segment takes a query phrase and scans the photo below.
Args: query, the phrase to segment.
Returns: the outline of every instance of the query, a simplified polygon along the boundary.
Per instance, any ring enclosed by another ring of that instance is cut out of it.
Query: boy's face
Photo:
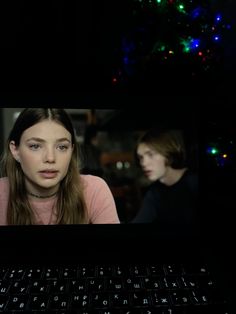
[[[39,193],[41,194],[45,192],[46,194],[57,191],[61,180],[66,176],[71,159],[73,150],[73,147],[70,133],[60,124],[50,120],[45,120],[40,122],[25,130],[21,137],[19,146],[17,148],[13,140],[10,144],[10,149],[15,159],[19,161],[22,169],[24,173],[27,190],[33,193]]]
[[[140,143],[138,146],[137,150],[137,154],[140,164],[145,175],[150,181],[154,181],[162,179],[166,174],[167,170],[167,159],[162,155],[155,150],[144,143]]]

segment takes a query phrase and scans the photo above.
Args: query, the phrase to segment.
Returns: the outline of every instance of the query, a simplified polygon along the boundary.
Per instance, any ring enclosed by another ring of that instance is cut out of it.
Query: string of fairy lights
[[[157,68],[174,67],[178,64],[189,68],[191,77],[200,73],[212,71],[216,66],[221,64],[223,53],[223,40],[224,32],[231,29],[231,25],[225,21],[223,14],[219,11],[213,10],[209,1],[179,0],[134,0],[131,13],[130,20],[120,39],[120,47],[116,48],[117,53],[114,65],[114,69],[112,79],[113,85],[136,75],[154,67]]]
[[[214,165],[220,168],[231,167],[231,166],[235,167],[235,163],[236,151],[234,141],[232,138],[226,138],[223,136],[219,136],[216,140],[212,141],[209,142],[206,147],[206,152],[209,159],[210,160],[214,163]]]

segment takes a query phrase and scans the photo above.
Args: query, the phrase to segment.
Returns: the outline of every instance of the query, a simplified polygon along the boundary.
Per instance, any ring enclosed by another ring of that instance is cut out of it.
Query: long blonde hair
[[[19,115],[9,135],[6,145],[6,147],[2,162],[3,162],[3,175],[9,178],[9,197],[7,213],[7,221],[9,225],[27,225],[35,223],[35,218],[27,196],[24,175],[20,165],[13,157],[9,148],[10,141],[14,141],[16,146],[19,146],[21,137],[23,132],[30,127],[44,120],[50,119],[62,125],[70,132],[72,140],[72,144],[74,147],[71,160],[69,166],[68,171],[64,179],[61,181],[58,193],[57,208],[57,218],[56,223],[61,224],[68,224],[87,223],[87,213],[79,169],[80,162],[78,156],[78,150],[74,131],[72,123],[68,115],[65,110],[56,108],[26,108]]]

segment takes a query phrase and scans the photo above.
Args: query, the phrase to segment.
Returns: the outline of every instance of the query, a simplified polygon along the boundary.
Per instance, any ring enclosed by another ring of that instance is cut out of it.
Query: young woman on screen
[[[65,110],[53,108],[26,108],[21,112],[14,125],[8,138],[5,153],[3,157],[3,176],[0,180],[0,225],[54,224],[74,224],[119,223],[114,199],[108,186],[104,180],[96,176],[80,174],[78,154],[75,135],[72,123]]]

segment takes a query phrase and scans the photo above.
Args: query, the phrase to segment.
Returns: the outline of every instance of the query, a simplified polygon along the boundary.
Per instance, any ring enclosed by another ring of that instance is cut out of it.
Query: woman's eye
[[[66,145],[60,145],[58,146],[59,150],[63,150],[61,151],[66,150],[68,149],[68,146]]]
[[[28,146],[31,148],[29,149],[36,150],[40,147],[39,144],[32,144]]]

